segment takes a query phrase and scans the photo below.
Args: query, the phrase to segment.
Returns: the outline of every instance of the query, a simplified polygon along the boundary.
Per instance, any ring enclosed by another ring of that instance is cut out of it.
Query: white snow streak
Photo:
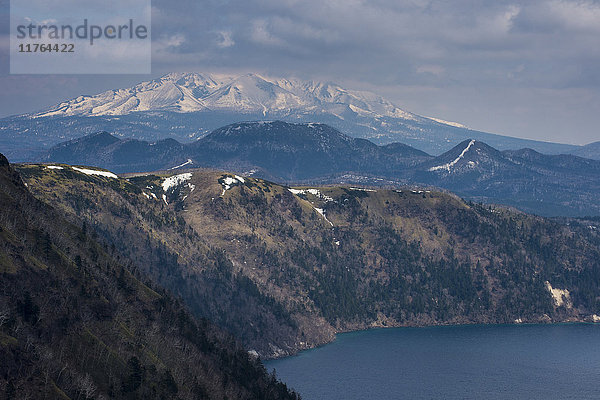
[[[426,117],[428,118],[439,123],[455,127],[462,128],[469,128],[465,125],[457,122],[447,121],[442,119],[430,117]]]
[[[95,175],[118,179],[118,176],[113,173],[108,171],[104,171],[94,170],[82,168],[72,167],[72,169],[85,174],[90,175]]]
[[[334,226],[332,222],[328,220],[323,209],[314,207],[315,211],[321,215],[324,219],[326,221],[333,227]]]
[[[360,191],[371,192],[376,192],[376,190],[363,188],[351,187],[350,190]]]
[[[189,164],[193,164],[193,161],[190,159],[189,158],[186,162],[180,165],[173,167],[168,170],[171,170],[178,169],[184,166]]]

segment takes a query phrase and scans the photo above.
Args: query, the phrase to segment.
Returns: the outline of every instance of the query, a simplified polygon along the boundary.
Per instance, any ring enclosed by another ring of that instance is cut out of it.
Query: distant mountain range
[[[570,152],[570,154],[576,155],[581,157],[593,159],[600,160],[600,141],[594,142],[587,145],[581,147]]]
[[[545,155],[530,149],[501,151],[474,139],[464,141],[447,152],[437,157],[400,143],[377,145],[367,140],[352,138],[327,125],[310,123],[298,124],[276,121],[238,123],[220,128],[191,144],[183,144],[171,139],[150,143],[133,139],[120,139],[106,132],[101,132],[54,146],[40,159],[47,162],[74,164],[95,165],[120,173],[178,169],[199,167],[218,168],[286,183],[361,184],[376,186],[427,185],[445,188],[472,200],[510,205],[527,211],[545,215],[600,215],[600,205],[596,199],[600,198],[600,162],[571,155]]]
[[[141,83],[131,88],[112,90],[92,96],[80,96],[38,112],[0,119],[0,149],[13,161],[31,160],[42,151],[59,142],[102,130],[109,131],[122,138],[134,138],[151,141],[170,138],[183,142],[193,141],[224,125],[242,121],[259,120],[282,120],[290,122],[315,122],[329,124],[353,137],[366,138],[378,144],[401,142],[432,154],[440,154],[462,141],[471,138],[483,141],[501,150],[516,149],[527,147],[548,154],[566,153],[579,150],[579,146],[525,140],[472,130],[460,124],[422,116],[403,110],[384,98],[371,93],[346,89],[336,84],[292,79],[269,78],[256,74],[247,74],[239,76],[221,76],[193,73],[170,73],[158,79]]]

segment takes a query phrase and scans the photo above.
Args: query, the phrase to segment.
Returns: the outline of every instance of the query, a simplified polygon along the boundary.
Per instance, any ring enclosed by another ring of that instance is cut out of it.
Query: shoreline
[[[485,327],[518,326],[565,325],[600,325],[600,321],[594,321],[593,314],[582,319],[576,319],[570,318],[560,321],[530,321],[506,323],[482,323],[478,322],[428,324],[386,325],[371,326],[366,328],[336,330],[332,340],[325,342],[306,348],[300,349],[290,354],[284,355],[277,357],[260,357],[263,363],[297,356],[302,353],[309,351],[315,350],[328,345],[334,343],[339,335],[377,330],[398,329],[406,328],[413,329],[418,329],[454,327],[458,328],[463,327]]]

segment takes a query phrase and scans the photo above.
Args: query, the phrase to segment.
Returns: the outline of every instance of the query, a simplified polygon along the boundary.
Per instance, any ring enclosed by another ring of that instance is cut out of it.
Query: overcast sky
[[[0,0],[1,23],[0,28],[0,116],[33,111],[81,94],[92,94],[109,89],[128,86],[171,71],[248,72],[332,81],[349,88],[370,90],[382,95],[408,111],[464,123],[471,128],[518,137],[578,144],[600,141],[600,1],[531,0],[527,1],[479,0],[432,1],[418,0],[254,0],[238,1],[216,0],[154,0],[152,16],[153,58],[152,75],[54,76],[8,74],[8,0]]]

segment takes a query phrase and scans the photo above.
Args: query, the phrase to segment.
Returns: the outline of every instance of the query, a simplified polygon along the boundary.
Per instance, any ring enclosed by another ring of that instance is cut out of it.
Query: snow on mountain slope
[[[469,149],[475,144],[475,140],[471,140],[467,146],[459,155],[459,156],[452,161],[448,163],[446,163],[442,165],[435,166],[428,169],[430,171],[443,170],[447,170],[449,173],[452,167],[458,163],[464,156]]]
[[[187,74],[171,73],[155,80],[141,83],[131,88],[111,90],[92,96],[80,96],[74,99],[59,104],[44,111],[30,115],[34,117],[54,116],[123,115],[138,111],[144,111],[165,110],[183,112],[201,111],[206,109],[202,97],[220,87],[230,79],[221,80],[199,74]]]
[[[130,88],[111,90],[92,96],[81,96],[61,103],[40,112],[8,117],[0,120],[0,147],[14,160],[31,161],[44,150],[62,141],[73,139],[98,131],[110,131],[121,137],[152,141],[170,138],[183,142],[196,140],[221,127],[242,121],[279,120],[294,123],[312,122],[326,124],[352,137],[368,139],[377,144],[403,143],[433,155],[442,154],[466,139],[475,139],[501,150],[511,150],[528,147],[542,153],[555,154],[566,153],[576,150],[578,146],[528,140],[471,130],[458,123],[419,115],[403,110],[384,98],[372,93],[347,89],[335,83],[283,78],[273,78],[251,73],[237,76],[191,73],[170,73],[154,80],[140,83]]]
[[[284,115],[295,113],[330,113],[343,119],[340,113],[351,112],[362,117],[372,117],[377,118],[388,117],[419,121],[428,119],[400,109],[387,100],[372,93],[345,89],[336,84],[292,79],[274,79],[255,74],[247,74],[235,77],[206,75],[195,73],[170,73],[158,79],[141,83],[131,88],[106,91],[94,96],[80,96],[29,116],[34,118],[49,116],[90,116],[123,115],[140,111],[163,111],[190,112],[215,110],[266,114],[276,112]]]
[[[309,106],[309,102],[295,94],[258,75],[248,74],[237,78],[222,87],[211,93],[203,99],[211,110],[232,110],[252,112],[262,112],[264,116],[268,111],[289,111],[302,108]]]
[[[430,117],[427,117],[430,119],[434,121],[442,124],[451,126],[459,128],[463,128],[467,129],[469,128],[465,125],[457,122],[447,121],[442,119]]]
[[[480,178],[489,178],[497,173],[504,175],[519,174],[522,167],[508,158],[502,153],[484,143],[472,139],[464,141],[449,151],[425,163],[422,169],[435,176],[440,179],[444,179],[452,175],[458,177],[468,175],[472,178],[477,175]]]

